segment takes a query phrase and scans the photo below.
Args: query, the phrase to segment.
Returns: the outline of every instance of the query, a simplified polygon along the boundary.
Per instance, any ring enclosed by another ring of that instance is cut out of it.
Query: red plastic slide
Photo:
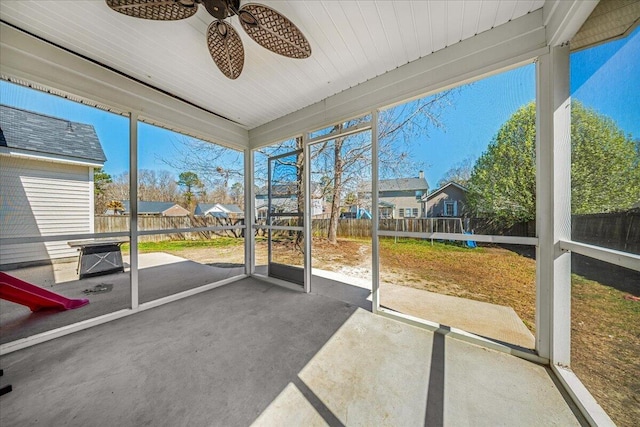
[[[0,298],[29,307],[32,312],[47,308],[63,310],[73,309],[81,307],[89,303],[89,299],[70,299],[41,287],[26,282],[0,271]]]

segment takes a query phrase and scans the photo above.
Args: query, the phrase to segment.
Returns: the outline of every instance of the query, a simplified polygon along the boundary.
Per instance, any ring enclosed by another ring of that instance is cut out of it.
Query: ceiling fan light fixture
[[[244,9],[243,9],[238,12],[238,15],[242,23],[249,26],[253,27],[258,25],[258,22],[256,18],[248,11]]]
[[[230,16],[234,15],[239,6],[240,0],[197,0],[202,3],[203,3],[208,13],[217,19],[223,20]]]

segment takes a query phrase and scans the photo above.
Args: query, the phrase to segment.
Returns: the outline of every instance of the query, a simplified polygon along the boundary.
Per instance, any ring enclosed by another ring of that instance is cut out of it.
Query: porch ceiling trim
[[[544,19],[544,23],[547,33],[547,38],[549,46],[558,46],[568,42],[572,39],[579,30],[598,4],[599,0],[589,0],[551,1],[547,0],[543,9]]]
[[[67,93],[100,104],[110,107],[119,112],[135,112],[147,122],[160,124],[175,131],[237,149],[248,148],[248,133],[246,129],[237,124],[184,102],[99,65],[19,30],[3,22],[0,25],[0,56],[2,60],[0,71],[3,76],[32,83]]]
[[[328,126],[351,117],[361,115],[369,111],[398,103],[470,81],[506,68],[529,62],[548,51],[542,10],[538,10],[524,16],[441,50],[337,94],[310,106],[250,130],[249,137],[251,148],[256,148],[280,141],[293,136],[301,134],[307,130]]]

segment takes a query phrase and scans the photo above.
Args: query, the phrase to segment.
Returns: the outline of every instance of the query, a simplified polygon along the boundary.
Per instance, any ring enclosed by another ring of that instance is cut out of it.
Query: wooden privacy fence
[[[211,216],[197,217],[183,216],[185,217],[139,216],[137,220],[138,222],[138,229],[142,231],[153,230],[164,230],[194,228],[222,226],[244,226],[244,219],[215,218]],[[244,233],[242,229],[234,229],[230,230],[209,231],[187,232],[183,232],[164,234],[145,235],[139,237],[139,242],[157,242],[171,240],[190,240],[209,239],[217,237],[243,237]],[[128,231],[129,219],[129,215],[100,215],[95,217],[95,233],[124,232]]]
[[[630,211],[620,212],[595,214],[581,215],[574,215],[572,218],[572,240],[636,254],[640,254],[640,209],[628,210]]]
[[[572,216],[572,240],[632,253],[640,253],[640,210],[636,209],[620,212]],[[391,231],[432,233],[430,232],[461,233],[466,230],[473,230],[475,234],[485,234],[533,237],[537,234],[535,220],[516,224],[507,229],[495,227],[490,220],[479,218],[462,219],[458,218],[425,218],[423,219],[380,219],[380,230]],[[243,219],[214,218],[210,216],[202,217],[167,217],[139,216],[138,221],[139,230],[165,230],[234,225],[241,226],[245,223]],[[140,242],[153,242],[169,240],[187,240],[208,239],[218,237],[244,237],[244,230],[240,229],[177,233],[140,236]],[[338,237],[371,238],[372,221],[365,219],[339,219],[337,233]],[[95,233],[103,233],[128,231],[129,216],[116,215],[95,216]],[[312,224],[312,236],[322,237],[328,235],[329,219],[313,219]],[[296,219],[283,220],[273,224],[284,226],[295,226],[299,224]],[[297,236],[297,232],[278,231],[274,234]],[[267,234],[265,228],[259,228],[255,232],[259,237]]]
[[[571,236],[572,240],[636,254],[640,254],[640,209],[607,213],[572,215],[571,224]],[[473,230],[475,234],[486,234],[531,237],[536,237],[536,221],[517,223],[507,229],[495,226],[490,219],[476,218],[470,218],[466,230]]]
[[[415,232],[421,232],[430,233],[434,232],[455,233],[463,233],[462,219],[458,218],[425,218],[423,219],[383,219],[379,221],[379,229],[386,231]],[[337,233],[338,237],[372,237],[372,220],[364,219],[339,219]],[[312,222],[312,230],[313,236],[326,236],[328,233],[329,223],[329,219],[314,219]]]

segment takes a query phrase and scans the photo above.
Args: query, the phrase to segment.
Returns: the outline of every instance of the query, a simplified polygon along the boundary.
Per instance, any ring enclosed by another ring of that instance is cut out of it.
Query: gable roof
[[[453,181],[449,181],[449,182],[443,185],[439,188],[435,190],[427,195],[426,194],[422,196],[422,201],[428,200],[445,190],[447,188],[451,186],[452,186],[456,187],[465,192],[469,192],[467,188]]]
[[[208,213],[213,213],[209,210],[216,208],[227,213],[239,214],[243,214],[244,212],[240,207],[234,204],[207,203],[199,203],[194,210],[194,215],[204,215]]]
[[[420,191],[418,190],[427,191],[428,189],[428,184],[425,178],[411,177],[413,178],[401,178],[382,180],[379,181],[378,188],[379,192],[392,191]],[[371,181],[367,181],[358,185],[358,192],[371,192]]]
[[[234,204],[218,204],[229,213],[236,213],[236,214],[240,213],[244,213],[244,211],[238,206]]]
[[[138,214],[160,214],[165,211],[175,206],[180,206],[176,203],[172,202],[145,201],[144,201],[138,201]],[[124,207],[124,212],[129,214],[130,210],[130,200],[123,200],[122,203]]]
[[[213,208],[216,204],[214,203],[198,203],[195,208],[194,211],[194,215],[203,215],[208,211]]]
[[[37,153],[44,153],[103,163],[107,160],[94,127],[89,124],[84,124],[4,105],[0,105],[0,146],[31,151]]]

